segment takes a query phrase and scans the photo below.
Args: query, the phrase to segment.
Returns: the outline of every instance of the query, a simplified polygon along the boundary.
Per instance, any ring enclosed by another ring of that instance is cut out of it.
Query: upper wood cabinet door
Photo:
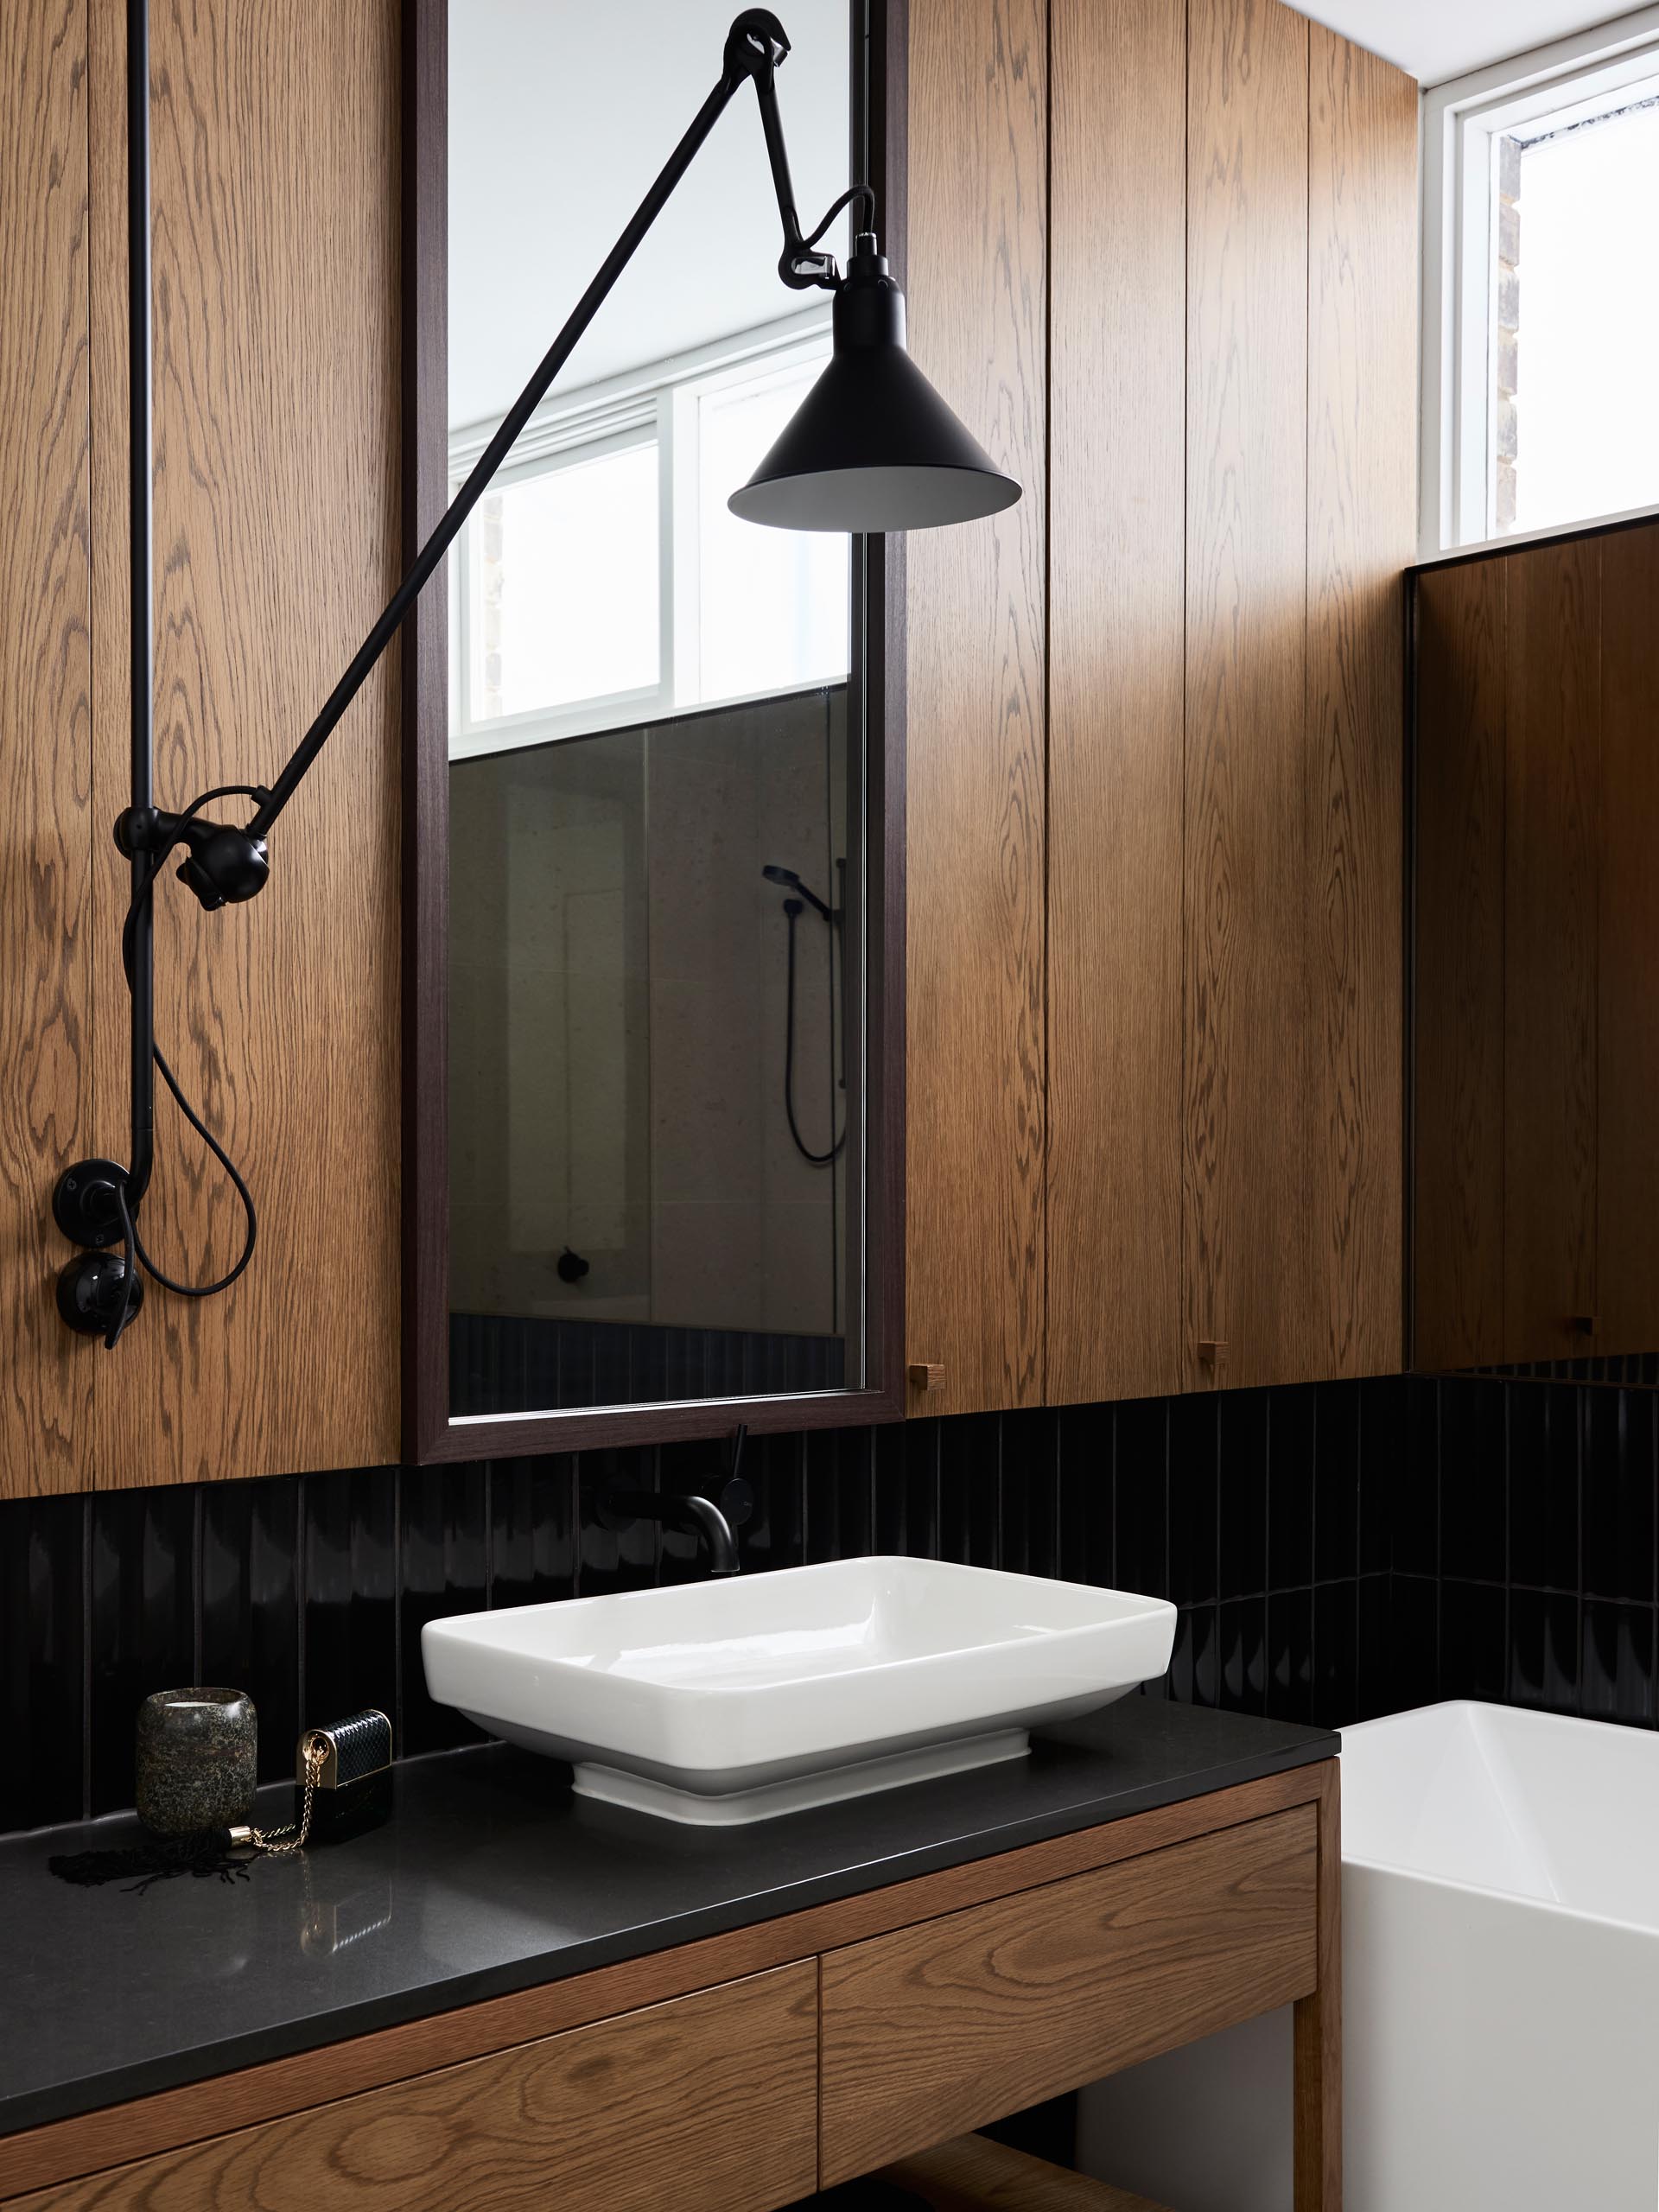
[[[1402,1355],[1403,571],[1411,552],[1415,429],[1416,86],[1402,74],[1273,0],[1052,0],[1049,963],[1048,1396],[1056,1402],[1384,1371]]]

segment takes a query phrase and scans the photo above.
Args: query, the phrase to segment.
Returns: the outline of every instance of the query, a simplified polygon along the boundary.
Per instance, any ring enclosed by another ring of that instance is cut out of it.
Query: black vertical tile
[[[1268,1437],[1268,1580],[1269,1590],[1286,1590],[1310,1582],[1313,1574],[1314,1432],[1315,1399],[1313,1385],[1275,1389],[1270,1395]]]
[[[1359,1669],[1357,1718],[1367,1719],[1436,1702],[1440,1695],[1439,1585],[1433,1578],[1395,1573],[1387,1578],[1367,1578],[1359,1585]]]
[[[1586,1601],[1583,1607],[1580,1708],[1587,1717],[1653,1726],[1656,1718],[1655,1681],[1655,1617],[1650,1608]]]
[[[258,1772],[262,1782],[287,1778],[296,1772],[296,1749],[302,1724],[299,1708],[300,1593],[299,1589],[301,1483],[298,1477],[213,1484],[204,1487],[200,1532],[200,1668],[206,1682],[243,1689],[253,1700],[258,1721]]]
[[[1390,1564],[1396,1573],[1433,1576],[1440,1571],[1440,1462],[1439,1455],[1442,1384],[1437,1379],[1412,1377],[1406,1383],[1403,1449],[1398,1484],[1395,1491],[1390,1541]]]
[[[1168,1697],[1177,1702],[1191,1704],[1193,1700],[1193,1620],[1191,1611],[1179,1611],[1177,1615],[1170,1661],[1166,1675],[1158,1687]],[[1150,1691],[1154,1686],[1146,1686]]]
[[[323,1723],[369,1707],[385,1712],[394,1723],[394,1750],[401,1756],[404,1747],[397,1669],[396,1521],[397,1470],[389,1467],[303,1477],[302,1638],[302,1726]]]
[[[1223,1599],[1260,1594],[1268,1587],[1268,1428],[1270,1391],[1255,1389],[1224,1392],[1217,1395],[1219,1506],[1218,1588]]]
[[[1267,1710],[1271,1718],[1306,1723],[1313,1719],[1313,1592],[1305,1589],[1270,1592],[1267,1603],[1268,1662]]]
[[[1584,1590],[1596,1597],[1650,1604],[1654,1598],[1655,1501],[1654,1497],[1653,1400],[1649,1394],[1594,1387],[1582,1391],[1583,1445],[1581,1495]]]
[[[578,1538],[577,1595],[587,1597],[651,1586],[658,1578],[659,1530],[655,1520],[643,1516],[630,1517],[613,1510],[606,1502],[614,1489],[650,1491],[658,1487],[655,1454],[648,1449],[611,1449],[583,1452],[577,1461]]]
[[[1313,1592],[1313,1675],[1312,1697],[1313,1717],[1318,1725],[1340,1727],[1358,1719],[1358,1581],[1351,1580],[1320,1584]]]
[[[1065,1408],[1057,1417],[1056,1438],[1058,1532],[1056,1572],[1061,1578],[1104,1587],[1117,1586],[1119,1580],[1113,1538],[1113,1419],[1109,1406]]]
[[[155,1690],[191,1685],[197,1678],[195,1551],[199,1490],[185,1485],[99,1493],[92,1501],[92,1529],[91,1808],[95,1815],[132,1805],[134,1798],[134,1735],[137,1706]]]
[[[1259,1593],[1247,1598],[1224,1599],[1217,1609],[1219,1703],[1230,1710],[1262,1713],[1266,1708],[1266,1599]]]
[[[1570,1386],[1539,1383],[1516,1385],[1510,1391],[1508,1468],[1510,1542],[1510,1577],[1517,1586],[1577,1590],[1580,1578],[1579,1529],[1580,1458],[1579,1392]]]
[[[1348,1381],[1316,1385],[1314,1423],[1314,1575],[1317,1581],[1351,1578],[1358,1572],[1358,1519],[1361,1443],[1359,1385]]]
[[[1402,1486],[1406,1450],[1408,1382],[1402,1376],[1371,1379],[1361,1385],[1358,1570],[1361,1575],[1387,1572],[1392,1562],[1392,1539],[1395,1504]]]
[[[1507,1687],[1507,1592],[1500,1586],[1447,1580],[1440,1587],[1440,1696],[1503,1703]]]
[[[874,1548],[873,1462],[868,1430],[855,1428],[844,1430],[827,1429],[809,1432],[804,1440],[804,1557],[808,1563],[868,1555]]]
[[[1169,1595],[1179,1605],[1208,1604],[1217,1597],[1218,1497],[1218,1393],[1205,1393],[1177,1397],[1169,1405],[1168,1456]]]
[[[940,1557],[987,1567],[998,1567],[1001,1493],[1001,1422],[997,1415],[950,1417],[941,1422],[939,1448]]]
[[[574,1594],[575,1578],[575,1463],[571,1454],[493,1463],[490,1477],[490,1602],[497,1608],[563,1600]]]
[[[1001,1457],[1000,1564],[1007,1571],[1052,1577],[1058,1572],[1058,1415],[1044,1409],[1006,1414],[1001,1416]]]
[[[1167,1513],[1168,1401],[1159,1399],[1124,1402],[1116,1407],[1114,1433],[1114,1538],[1116,1582],[1124,1589],[1160,1597],[1169,1595]]]
[[[943,1524],[944,1516],[943,1457],[944,1422],[937,1419],[908,1421],[902,1423],[905,1548],[907,1555],[938,1558],[944,1556]]]
[[[429,1619],[485,1609],[489,1601],[488,1570],[490,1510],[488,1471],[478,1464],[404,1469],[399,1484],[399,1613],[404,1754],[409,1757],[479,1738],[480,1732],[453,1708],[435,1705],[427,1694],[419,1630]]]
[[[14,1500],[0,1504],[0,1735],[7,1749],[0,1758],[0,1831],[79,1819],[84,1810],[86,1689],[84,1655],[86,1540],[90,1502],[76,1497]]]
[[[1507,1699],[1510,1703],[1568,1713],[1580,1710],[1580,1636],[1579,1600],[1571,1595],[1518,1589],[1510,1593],[1509,1610],[1510,1642]]]
[[[1441,1571],[1447,1578],[1503,1582],[1507,1575],[1506,1397],[1510,1388],[1522,1392],[1531,1387],[1460,1378],[1440,1384]]]
[[[746,1571],[791,1567],[805,1562],[804,1438],[797,1434],[768,1434],[747,1440],[741,1472],[753,1491],[754,1503],[751,1522],[739,1531],[740,1553]]]
[[[1211,1708],[1219,1704],[1221,1696],[1219,1624],[1216,1605],[1205,1604],[1185,1610],[1191,1624],[1192,1700],[1195,1704]]]

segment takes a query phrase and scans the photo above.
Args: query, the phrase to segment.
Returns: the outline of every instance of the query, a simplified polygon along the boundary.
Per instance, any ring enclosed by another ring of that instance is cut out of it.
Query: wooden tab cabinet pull
[[[943,1363],[911,1363],[907,1369],[908,1379],[912,1387],[924,1392],[933,1392],[944,1389],[945,1372]]]
[[[1218,1370],[1224,1365],[1227,1355],[1227,1343],[1224,1340],[1199,1340],[1197,1349],[1200,1362]]]
[[[1570,1325],[1576,1332],[1585,1335],[1593,1335],[1599,1325],[1599,1316],[1592,1314],[1578,1314],[1572,1317]]]

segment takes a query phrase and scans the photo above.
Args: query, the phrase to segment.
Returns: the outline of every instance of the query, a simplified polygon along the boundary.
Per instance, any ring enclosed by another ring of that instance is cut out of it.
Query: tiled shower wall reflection
[[[1525,1382],[1386,1379],[752,1440],[757,1511],[740,1540],[748,1570],[880,1550],[931,1554],[1168,1594],[1180,1609],[1168,1694],[1335,1725],[1445,1695],[1475,1694],[1653,1720],[1657,1398],[1640,1393]],[[591,1496],[608,1475],[666,1489],[714,1485],[718,1455],[705,1445],[424,1470],[388,1468],[0,1505],[0,1717],[14,1755],[0,1765],[0,1827],[24,1827],[130,1804],[133,1711],[148,1690],[188,1681],[226,1681],[251,1691],[261,1715],[261,1769],[269,1779],[289,1773],[298,1726],[372,1703],[389,1711],[406,1755],[465,1741],[468,1726],[425,1697],[418,1652],[421,1624],[448,1611],[588,1594],[701,1573],[690,1537],[641,1522],[620,1537],[598,1525]]]

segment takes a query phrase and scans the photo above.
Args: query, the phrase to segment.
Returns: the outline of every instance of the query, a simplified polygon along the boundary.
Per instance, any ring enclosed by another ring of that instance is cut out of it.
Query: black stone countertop
[[[47,1873],[48,1856],[136,1840],[136,1825],[124,1819],[35,1833],[0,1846],[0,2135],[682,1943],[1333,1756],[1339,1740],[1324,1731],[1134,1696],[1041,1739],[1025,1759],[732,1830],[690,1829],[574,1797],[565,1767],[494,1745],[400,1764],[393,1820],[381,1830],[291,1859],[255,1863],[246,1882],[177,1878],[137,1895],[121,1886],[78,1889]],[[259,1818],[285,1820],[292,1792],[264,1793]]]

